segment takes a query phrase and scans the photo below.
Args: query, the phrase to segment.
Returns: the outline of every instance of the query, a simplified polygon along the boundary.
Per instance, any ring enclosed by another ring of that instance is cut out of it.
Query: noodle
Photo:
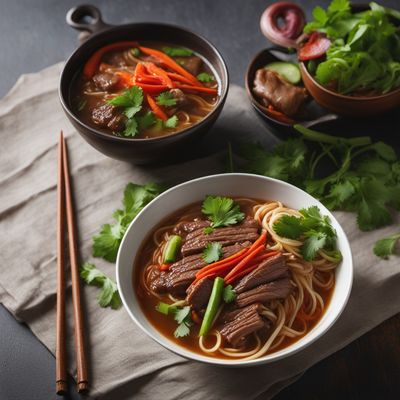
[[[274,231],[273,226],[276,221],[284,215],[301,216],[298,211],[284,206],[281,202],[276,201],[261,203],[255,200],[246,198],[238,198],[234,200],[243,204],[252,209],[254,217],[269,234],[266,246],[268,250],[277,250],[283,253],[286,258],[286,263],[291,273],[291,280],[293,287],[291,294],[284,300],[274,300],[261,307],[260,314],[271,323],[268,332],[255,332],[251,341],[239,348],[226,347],[222,336],[216,327],[209,333],[208,337],[215,337],[215,343],[208,348],[203,337],[198,338],[198,346],[201,351],[207,354],[219,355],[229,358],[247,360],[252,360],[263,356],[286,346],[309,332],[320,318],[326,307],[324,300],[321,293],[332,289],[335,283],[335,269],[337,265],[337,260],[333,258],[323,250],[319,251],[315,260],[311,261],[306,261],[302,258],[300,248],[304,242],[281,237]],[[153,235],[153,241],[157,249],[153,252],[153,256],[142,275],[141,283],[149,293],[160,298],[159,294],[151,292],[149,283],[152,274],[158,273],[158,266],[161,262],[162,253],[169,236],[173,228],[178,229],[186,222],[191,221],[196,217],[196,213],[188,212],[180,218],[177,224],[173,225],[163,226],[155,231]],[[176,305],[187,305],[186,301],[169,295],[169,299]],[[213,322],[217,321],[224,306],[221,306]]]

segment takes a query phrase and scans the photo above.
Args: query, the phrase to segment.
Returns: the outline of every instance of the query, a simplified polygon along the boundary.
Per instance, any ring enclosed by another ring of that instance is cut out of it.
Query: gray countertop
[[[263,0],[242,1],[238,0],[205,0],[201,1],[157,0],[111,0],[91,1],[101,9],[105,21],[114,24],[145,21],[160,21],[178,24],[187,27],[211,40],[221,52],[227,62],[232,82],[242,85],[247,64],[254,54],[266,46],[267,42],[259,31],[259,18],[261,13],[270,2]],[[65,60],[77,45],[77,33],[65,24],[65,14],[70,7],[77,5],[76,1],[37,0],[33,2],[28,0],[4,1],[0,1],[0,40],[1,46],[0,71],[0,97],[4,96],[21,74],[36,71],[60,61]],[[0,400],[46,399],[55,398],[55,361],[53,356],[33,335],[24,325],[19,323],[0,304]],[[309,12],[317,4],[326,5],[330,2],[326,0],[313,1],[301,0],[297,1]],[[379,1],[389,6],[398,6],[398,0]],[[74,399],[79,398],[74,389],[69,398]]]

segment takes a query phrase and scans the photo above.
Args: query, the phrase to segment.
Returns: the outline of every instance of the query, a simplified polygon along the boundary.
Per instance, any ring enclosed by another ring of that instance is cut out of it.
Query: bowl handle
[[[91,35],[98,32],[106,29],[112,27],[112,25],[108,24],[103,21],[102,16],[100,10],[96,7],[92,5],[80,5],[70,9],[66,15],[66,21],[68,25],[77,30],[82,32],[79,36],[79,40],[82,42],[87,39]]]

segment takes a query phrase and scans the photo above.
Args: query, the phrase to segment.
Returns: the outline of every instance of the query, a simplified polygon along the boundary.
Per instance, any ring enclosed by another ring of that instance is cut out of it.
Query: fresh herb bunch
[[[129,183],[124,190],[123,205],[123,209],[118,209],[112,214],[115,220],[115,224],[106,224],[102,226],[100,233],[93,237],[93,256],[102,258],[110,262],[115,262],[118,250],[122,239],[130,223],[143,208],[152,200],[162,192],[161,186],[154,183],[150,183],[142,186],[133,183]]]
[[[389,258],[389,256],[394,254],[396,249],[396,244],[400,243],[400,232],[397,233],[386,237],[385,237],[381,239],[376,242],[373,249],[375,254],[376,255],[380,257],[385,259]]]
[[[342,258],[341,253],[336,248],[336,232],[331,225],[328,216],[322,216],[317,206],[312,206],[308,208],[299,210],[301,217],[285,215],[275,222],[273,226],[274,231],[280,236],[296,240],[304,239],[304,242],[300,249],[304,259],[308,261],[312,261],[320,250],[324,250],[332,258],[339,262]]]
[[[313,59],[308,65],[310,72],[314,74],[317,80],[324,85],[333,83],[337,83],[337,91],[344,94],[348,94],[356,90],[374,90],[381,93],[385,93],[400,86],[400,43],[399,32],[392,20],[400,21],[400,12],[381,6],[374,2],[370,3],[370,10],[356,13],[351,12],[350,2],[346,0],[333,0],[327,10],[318,6],[313,11],[314,20],[306,25],[304,29],[306,33],[316,31],[325,33],[332,42],[326,54],[326,59],[317,65]]]
[[[329,135],[306,128],[300,125],[293,126],[301,133],[302,138],[296,139],[290,139],[276,146],[274,150],[268,152],[258,145],[249,144],[244,147],[242,154],[248,161],[245,167],[245,171],[268,176],[287,181],[303,189],[321,201],[331,210],[342,210],[356,212],[358,225],[361,230],[368,231],[390,224],[392,220],[390,208],[400,209],[400,162],[393,148],[382,142],[373,143],[370,137],[345,138]],[[320,175],[322,170],[331,170],[326,175]]]
[[[114,280],[106,276],[103,272],[96,268],[94,264],[85,262],[80,270],[80,276],[86,284],[96,286],[100,288],[101,290],[98,296],[98,302],[101,307],[107,307],[109,306],[113,309],[118,309],[121,305],[121,300],[118,291],[116,283]]]

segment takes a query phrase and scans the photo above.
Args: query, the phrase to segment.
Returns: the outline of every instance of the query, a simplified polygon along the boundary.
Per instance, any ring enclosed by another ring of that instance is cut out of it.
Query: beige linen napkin
[[[106,158],[92,148],[74,131],[61,110],[57,92],[58,78],[63,65],[59,64],[37,73],[22,76],[12,90],[0,103],[0,300],[17,318],[26,322],[36,336],[54,353],[55,349],[55,306],[56,272],[55,236],[57,143],[60,128],[64,130],[67,137],[71,160],[81,260],[90,259],[91,236],[98,231],[101,224],[108,221],[113,210],[120,206],[123,188],[130,181],[140,183],[155,181],[173,184],[207,174],[224,172],[222,156],[214,155],[167,167],[139,167]],[[151,340],[132,322],[123,308],[117,311],[100,308],[96,302],[96,288],[84,287],[83,291],[87,326],[92,396],[110,399],[236,399],[270,398],[293,381],[307,368],[342,347],[400,310],[400,271],[399,258],[394,257],[387,261],[380,260],[372,254],[371,247],[376,239],[392,231],[394,226],[369,233],[361,233],[356,226],[354,215],[337,211],[336,215],[348,235],[354,255],[355,269],[354,287],[347,308],[339,320],[326,335],[304,351],[275,364],[245,369],[233,369],[210,366],[186,360],[166,350]],[[226,106],[216,126],[209,134],[206,148],[213,148],[224,143],[228,137],[238,140],[258,140],[270,146],[275,140],[259,122],[248,104],[244,90],[232,85]],[[96,259],[97,267],[114,276],[114,265]],[[73,338],[70,325],[68,348],[73,354]],[[67,320],[72,324],[71,309]]]

